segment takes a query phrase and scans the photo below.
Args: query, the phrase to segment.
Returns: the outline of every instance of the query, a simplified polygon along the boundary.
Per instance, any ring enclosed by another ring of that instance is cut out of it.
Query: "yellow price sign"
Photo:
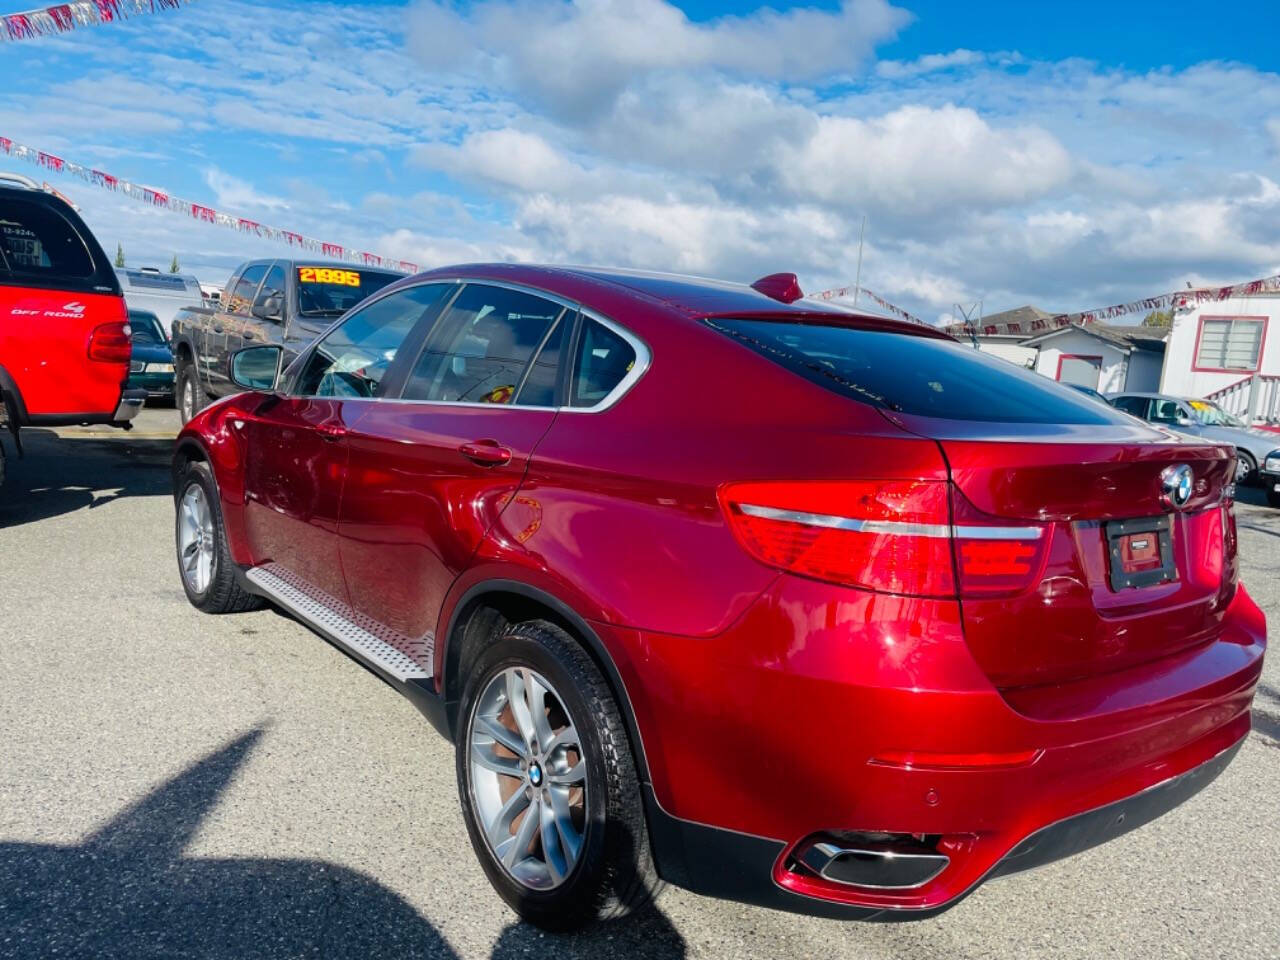
[[[361,283],[360,274],[356,271],[329,268],[307,267],[300,267],[298,270],[300,283],[332,284],[359,287]]]

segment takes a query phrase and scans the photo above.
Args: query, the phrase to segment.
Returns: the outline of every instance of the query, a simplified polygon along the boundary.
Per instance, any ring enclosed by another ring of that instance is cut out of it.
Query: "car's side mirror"
[[[1196,423],[1193,419],[1185,414],[1178,414],[1175,419],[1176,424],[1180,426],[1192,426]]]
[[[283,295],[278,292],[260,294],[251,306],[251,314],[258,319],[275,322],[280,322],[282,318],[283,300]]]
[[[263,345],[240,349],[232,354],[229,361],[229,378],[236,385],[245,389],[257,391],[273,391],[280,376],[283,353],[282,347],[276,345]]]

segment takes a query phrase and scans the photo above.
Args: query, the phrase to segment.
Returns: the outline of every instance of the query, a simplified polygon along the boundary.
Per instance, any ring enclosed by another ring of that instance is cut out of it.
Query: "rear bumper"
[[[778,880],[779,867],[787,862],[787,851],[781,842],[678,820],[658,808],[650,792],[650,821],[661,874],[669,881],[704,894],[771,908],[836,919],[871,921],[904,921],[925,919],[952,908],[979,884],[975,883],[960,894],[931,907],[869,906],[813,895]],[[1232,745],[1197,766],[1128,797],[1081,813],[1041,828],[1021,842],[989,869],[982,881],[1033,869],[1103,844],[1152,821],[1180,805],[1211,784],[1232,761],[1243,743],[1243,736]]]
[[[1202,767],[1216,775],[1248,732],[1251,705],[1265,650],[1265,619],[1243,588],[1235,593],[1217,640],[1138,667],[1055,689],[1048,698],[1022,697],[995,689],[967,650],[955,604],[844,591],[784,577],[729,630],[713,638],[691,638],[615,630],[606,639],[633,704],[652,783],[651,824],[661,874],[671,882],[708,894],[804,912],[847,917],[922,916],[948,908],[986,879],[1072,853],[1155,817],[1211,780],[1208,772],[1182,779]],[[903,840],[918,836],[947,859],[944,868],[909,889],[839,882],[803,865],[812,843],[888,834]],[[1108,825],[1106,811],[1117,803],[1125,821]]]
[[[144,406],[148,390],[140,388],[131,388],[124,391],[119,405],[112,420],[113,423],[125,423],[135,418]]]

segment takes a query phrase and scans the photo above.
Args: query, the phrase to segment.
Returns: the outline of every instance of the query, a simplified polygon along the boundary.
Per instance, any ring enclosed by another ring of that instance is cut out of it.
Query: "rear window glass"
[[[301,265],[296,268],[298,314],[308,317],[337,317],[400,277],[395,274],[338,267]]]
[[[98,270],[91,252],[73,224],[49,205],[20,199],[0,199],[0,282],[21,283],[26,280],[45,281],[67,281],[83,284],[93,279]]]
[[[1118,422],[1118,416],[1096,402],[1037,374],[957,342],[890,332],[806,323],[714,319],[707,323],[797,374],[828,389],[866,403],[912,415],[961,420],[1024,423],[1105,424]]]

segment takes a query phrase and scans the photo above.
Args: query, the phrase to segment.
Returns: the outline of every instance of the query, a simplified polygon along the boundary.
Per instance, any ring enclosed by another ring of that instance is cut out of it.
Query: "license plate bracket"
[[[1107,522],[1104,527],[1110,558],[1110,586],[1113,591],[1141,587],[1178,579],[1172,551],[1171,518],[1165,515],[1159,517],[1112,521]]]

